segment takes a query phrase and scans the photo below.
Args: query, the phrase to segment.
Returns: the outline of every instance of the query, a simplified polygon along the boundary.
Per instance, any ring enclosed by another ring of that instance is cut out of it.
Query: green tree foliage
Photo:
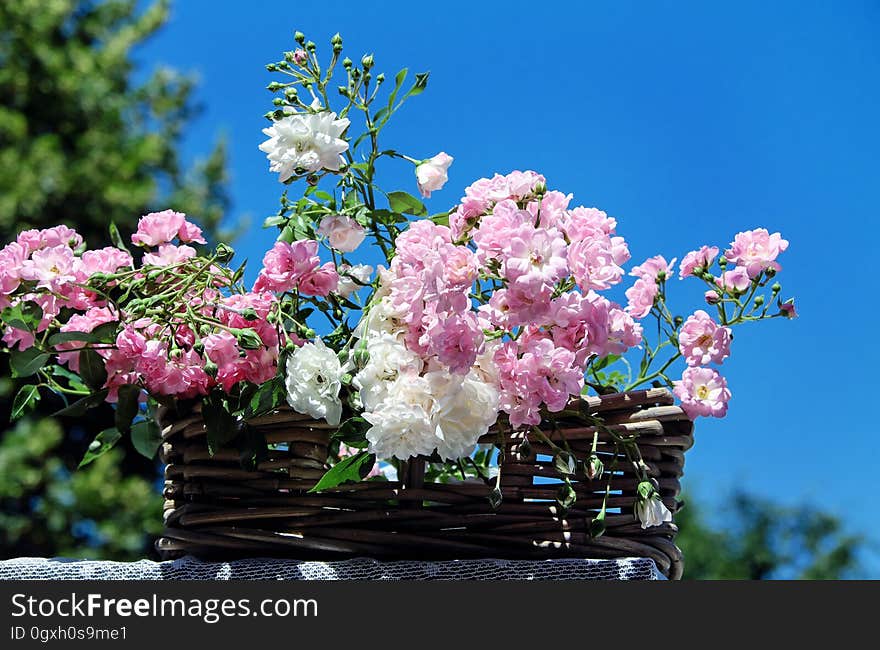
[[[685,579],[838,579],[862,577],[859,557],[866,545],[862,538],[844,531],[842,521],[835,515],[808,506],[786,507],[743,493],[736,493],[718,516],[719,527],[711,525],[700,507],[689,502],[675,517],[680,530],[677,542],[685,557]]]
[[[144,213],[170,207],[187,213],[214,242],[230,235],[218,231],[228,209],[226,151],[222,140],[190,169],[183,164],[178,150],[186,127],[200,112],[192,99],[193,79],[169,68],[159,68],[142,83],[137,83],[132,52],[168,20],[168,1],[160,0],[141,10],[135,0],[3,0],[0,5],[0,245],[12,239],[21,229],[66,224],[78,230],[92,246],[108,245],[107,228],[112,220],[126,237]],[[130,444],[79,472],[73,471],[96,432],[113,424],[112,407],[105,406],[85,420],[58,421],[44,417],[29,418],[0,433],[0,557],[27,555],[59,555],[130,559],[143,556],[161,525],[161,500],[157,487],[157,467],[131,450]],[[0,423],[8,422],[15,385],[3,358],[0,370]],[[44,394],[43,416],[64,405]]]

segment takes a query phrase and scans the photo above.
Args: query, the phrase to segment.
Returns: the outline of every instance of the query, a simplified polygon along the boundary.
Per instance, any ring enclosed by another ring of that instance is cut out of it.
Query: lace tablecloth
[[[105,561],[73,560],[58,558],[20,558],[0,561],[0,580],[24,579],[29,580],[195,580],[200,579],[223,580],[251,579],[264,580],[575,580],[664,580],[651,559],[642,558],[606,559],[503,560],[489,559],[446,561],[405,561],[383,562],[366,558],[327,562],[272,559],[244,559],[227,562],[204,562],[190,556],[172,561],[156,562],[145,560],[130,563]]]

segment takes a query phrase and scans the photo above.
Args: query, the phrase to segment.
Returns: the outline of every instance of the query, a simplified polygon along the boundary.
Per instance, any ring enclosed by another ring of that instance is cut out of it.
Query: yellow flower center
[[[700,385],[696,390],[696,396],[702,400],[707,398],[709,394],[709,388],[705,385]]]

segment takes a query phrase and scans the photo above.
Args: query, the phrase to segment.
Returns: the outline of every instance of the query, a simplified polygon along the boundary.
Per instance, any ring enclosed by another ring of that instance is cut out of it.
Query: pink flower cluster
[[[318,242],[314,240],[298,240],[291,243],[279,241],[263,257],[263,267],[255,283],[253,290],[258,292],[267,291],[280,293],[295,291],[307,296],[326,296],[337,290],[339,283],[339,276],[334,264],[329,262],[322,265],[318,256]]]
[[[267,293],[250,293],[221,296],[210,289],[203,294],[188,296],[188,304],[196,306],[199,313],[223,323],[221,327],[213,327],[197,336],[183,320],[166,325],[147,319],[124,323],[116,339],[116,348],[99,352],[105,358],[108,377],[106,387],[110,389],[109,401],[114,401],[119,386],[130,384],[140,385],[153,394],[190,398],[206,394],[216,384],[228,392],[241,380],[260,384],[276,376],[280,341],[278,330],[266,320],[274,304],[274,295]],[[231,331],[251,329],[259,336],[259,345],[244,347]],[[216,370],[207,372],[208,360],[216,366]]]
[[[479,180],[466,189],[460,205],[450,215],[450,228],[427,221],[415,221],[396,241],[397,253],[383,279],[392,310],[406,323],[406,348],[420,356],[429,368],[432,358],[459,375],[468,373],[485,348],[485,333],[491,333],[494,364],[497,368],[502,410],[508,413],[514,426],[539,424],[541,407],[559,412],[582,389],[587,362],[595,355],[620,354],[641,342],[642,329],[624,309],[596,293],[620,282],[629,253],[625,241],[615,233],[616,221],[597,208],[569,207],[572,196],[546,190],[544,176],[528,171]],[[471,295],[475,284],[482,302],[475,311]]]
[[[36,303],[42,311],[42,319],[35,332],[9,327],[5,328],[2,339],[11,348],[17,346],[22,350],[34,345],[34,334],[44,332],[64,308],[81,311],[105,305],[95,293],[84,288],[88,280],[95,273],[113,273],[122,268],[131,267],[132,259],[129,254],[116,248],[83,251],[83,238],[68,226],[58,226],[43,230],[27,230],[19,234],[16,240],[6,245],[0,252],[0,309],[24,303]]]
[[[482,348],[484,337],[477,314],[472,310],[469,293],[477,276],[477,260],[470,249],[452,243],[450,228],[426,220],[414,222],[396,241],[397,252],[382,282],[389,292],[389,301],[394,313],[399,314],[406,328],[405,341],[407,348],[425,359],[435,358],[453,373],[462,374],[469,372]]]
[[[659,292],[658,281],[669,277],[673,270],[675,259],[668,263],[663,256],[658,255],[648,259],[643,263],[635,267],[630,271],[630,275],[637,278],[633,285],[625,293],[628,301],[627,310],[634,319],[641,319],[648,315],[654,305]]]
[[[68,227],[59,226],[45,230],[23,231],[16,240],[0,250],[0,308],[35,302],[42,311],[42,319],[35,332],[7,326],[2,334],[5,343],[23,350],[35,345],[35,335],[55,326],[61,332],[90,333],[105,323],[118,323],[115,344],[94,345],[107,370],[108,401],[116,401],[120,386],[136,385],[154,394],[187,398],[205,394],[216,384],[228,391],[241,380],[259,384],[275,377],[282,333],[268,320],[276,305],[276,297],[268,291],[221,293],[230,284],[217,267],[209,269],[213,277],[206,288],[193,288],[175,301],[171,317],[157,321],[150,317],[130,317],[89,288],[89,280],[100,273],[105,284],[107,276],[128,268],[130,281],[144,280],[128,252],[115,248],[84,250],[82,237]],[[143,216],[131,241],[148,249],[142,259],[144,267],[169,267],[196,257],[196,250],[182,242],[205,243],[199,228],[186,220],[183,214],[168,210]],[[325,295],[337,282],[335,269],[320,267],[315,254],[304,254],[305,261],[295,283],[307,295]],[[78,372],[83,341],[71,340],[56,344],[57,361]],[[317,252],[317,242],[305,242],[286,248]],[[202,325],[194,326],[193,313]]]

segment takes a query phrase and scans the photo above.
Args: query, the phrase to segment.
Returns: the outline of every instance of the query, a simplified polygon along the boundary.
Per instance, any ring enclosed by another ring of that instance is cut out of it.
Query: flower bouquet
[[[385,127],[407,101],[425,91],[428,74],[375,74],[373,57],[342,58],[342,38],[333,36],[329,61],[319,58],[316,45],[297,32],[295,49],[267,68],[281,76],[268,87],[276,95],[261,147],[285,188],[278,213],[265,221],[280,232],[250,287],[226,242],[208,247],[199,227],[172,209],[145,215],[128,241],[111,225],[109,248],[86,249],[80,236],[68,226],[24,232],[0,251],[0,322],[14,377],[33,377],[15,396],[13,417],[19,417],[52,392],[65,400],[64,415],[80,416],[104,401],[115,403],[115,426],[99,433],[83,452],[83,467],[126,437],[140,453],[166,461],[166,533],[157,545],[166,553],[408,557],[649,556],[673,578],[681,572],[672,518],[694,417],[724,417],[732,394],[718,369],[730,355],[733,326],[795,315],[794,301],[781,299],[778,258],[789,242],[763,229],[739,232],[726,251],[706,245],[677,261],[655,256],[631,268],[625,307],[604,296],[625,280],[629,251],[616,220],[597,208],[573,206],[573,196],[554,189],[535,171],[515,171],[474,181],[454,208],[431,215],[422,201],[445,184],[452,156],[413,157],[379,144]],[[412,165],[419,195],[380,188],[377,170],[386,163]],[[701,308],[682,318],[667,301],[676,276],[700,287]]]

